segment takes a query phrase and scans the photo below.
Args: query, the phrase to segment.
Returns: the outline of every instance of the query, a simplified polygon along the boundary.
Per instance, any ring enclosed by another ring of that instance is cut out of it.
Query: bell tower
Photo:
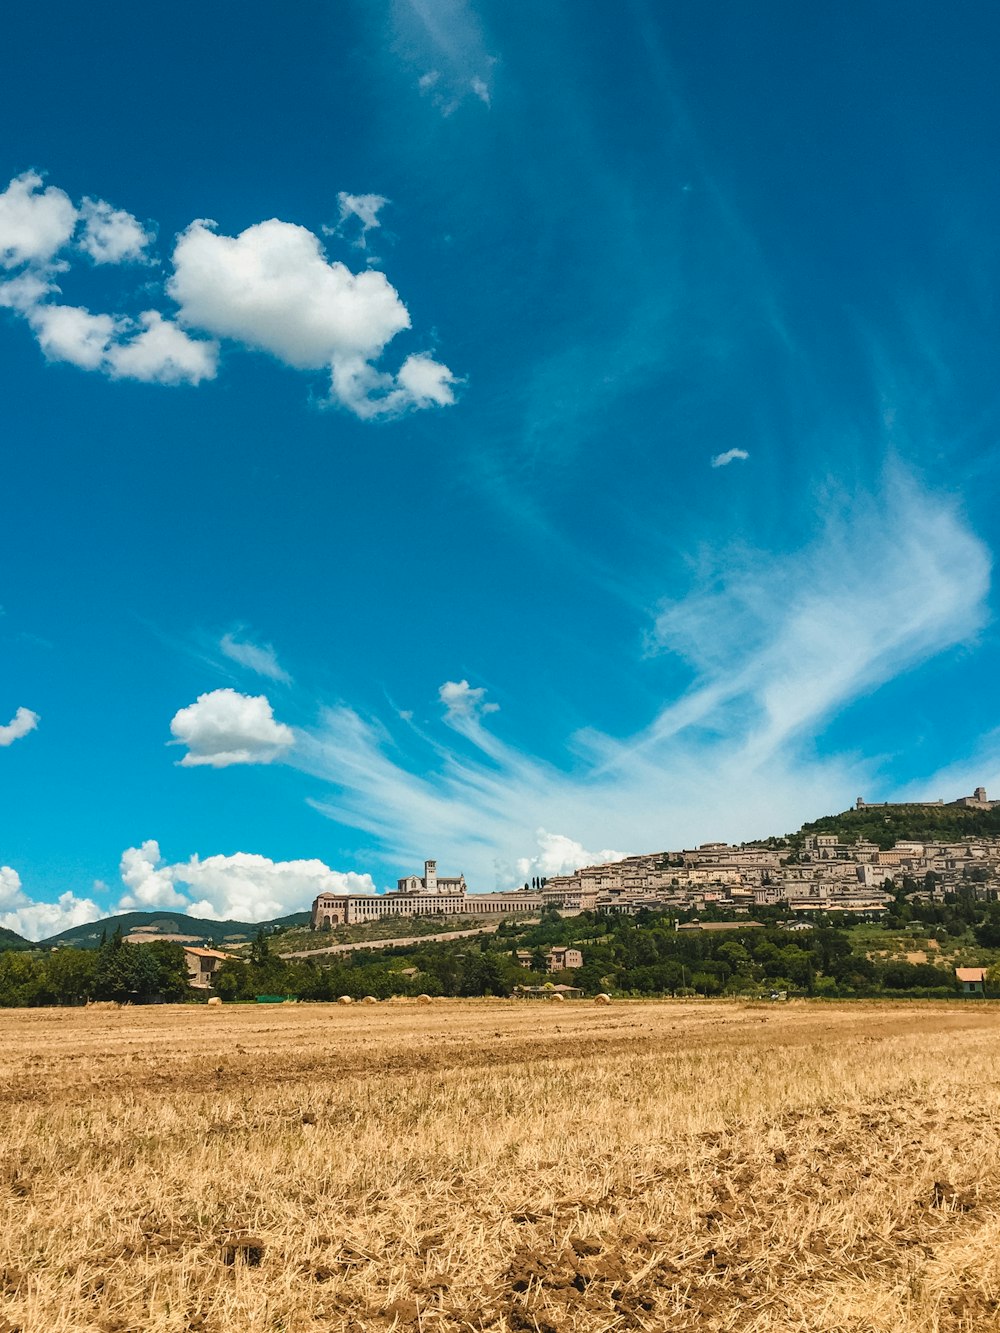
[[[427,860],[424,864],[424,891],[428,894],[438,894],[438,886],[436,860]]]

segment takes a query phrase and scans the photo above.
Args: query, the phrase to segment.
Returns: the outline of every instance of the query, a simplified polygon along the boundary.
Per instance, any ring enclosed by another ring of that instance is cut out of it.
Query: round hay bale
[[[565,1003],[565,998],[562,994],[558,993],[552,993],[549,998],[552,1002]]]
[[[221,998],[217,996],[213,996],[208,998],[207,1004],[210,1006],[221,1006],[223,1002]]]
[[[417,998],[417,1003],[424,1005],[432,1003],[431,997],[426,994],[420,994]]]
[[[359,1002],[366,1005],[378,1004],[378,1000],[373,995],[367,995]]]
[[[595,1003],[602,1005],[606,1005],[611,1003],[611,997],[607,993],[601,992],[595,998]]]
[[[354,1002],[352,997],[347,995],[343,995],[338,998],[337,1003],[340,1005],[350,1005]]]

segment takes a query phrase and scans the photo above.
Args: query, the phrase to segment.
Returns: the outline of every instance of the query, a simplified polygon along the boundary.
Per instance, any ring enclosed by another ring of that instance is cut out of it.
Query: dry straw
[[[1000,1327],[1000,1084],[992,1075],[1000,1050],[997,1016],[990,1004],[620,1003],[455,1001],[380,1007],[379,1016],[315,1005],[0,1011],[0,1216],[0,1325],[30,1333],[304,1333],[308,1330],[446,1333],[605,1333],[609,1330],[690,1333],[971,1333]]]

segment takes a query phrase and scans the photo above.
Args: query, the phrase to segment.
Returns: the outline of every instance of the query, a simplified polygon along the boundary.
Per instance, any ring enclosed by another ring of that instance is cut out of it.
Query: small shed
[[[956,978],[960,984],[962,993],[968,995],[985,995],[986,982],[988,969],[973,967],[956,967],[955,972]]]

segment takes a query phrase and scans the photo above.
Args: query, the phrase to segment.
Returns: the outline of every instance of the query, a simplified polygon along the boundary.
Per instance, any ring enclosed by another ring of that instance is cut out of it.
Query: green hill
[[[823,817],[811,823],[804,824],[795,842],[806,834],[832,834],[847,842],[869,840],[888,851],[899,839],[921,841],[950,841],[972,836],[1000,836],[1000,809],[980,810],[948,805],[899,804],[884,806],[869,806]]]
[[[4,928],[0,928],[0,951],[8,950],[29,949],[35,947],[31,942],[11,930]]]
[[[234,920],[214,921],[161,910],[120,914],[65,930],[30,947],[72,946],[79,948],[98,948],[104,933],[110,936],[119,927],[124,936],[141,929],[144,937],[151,940],[168,936],[192,937],[190,942],[205,945],[235,944],[253,939],[260,929],[268,931],[276,927],[297,926],[308,923],[310,913],[298,912],[277,919],[256,923]]]

